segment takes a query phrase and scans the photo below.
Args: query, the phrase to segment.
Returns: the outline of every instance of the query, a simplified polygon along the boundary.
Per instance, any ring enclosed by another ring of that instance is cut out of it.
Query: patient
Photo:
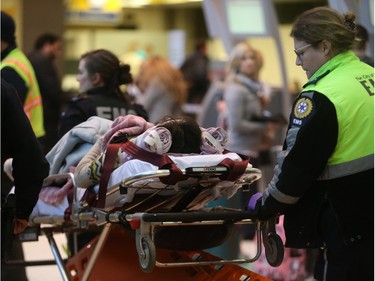
[[[236,161],[242,161],[241,157],[234,153],[222,154],[227,141],[227,133],[221,128],[200,128],[194,119],[187,117],[180,117],[176,118],[166,117],[155,125],[137,116],[129,115],[119,117],[113,122],[109,130],[99,138],[78,164],[76,168],[70,166],[70,172],[74,172],[75,180],[79,190],[78,198],[84,194],[87,188],[92,187],[97,191],[101,168],[106,149],[109,143],[123,139],[126,135],[131,141],[144,150],[162,155],[167,153],[178,168],[183,169],[192,166],[199,166],[216,165],[226,158]],[[45,215],[57,215],[63,213],[68,206],[67,194],[72,187],[72,183],[70,179],[68,182],[57,186],[50,182],[45,181],[38,203],[33,212],[32,216]],[[160,168],[147,162],[132,158],[120,149],[108,184],[109,188],[123,179],[141,172],[157,170]],[[126,196],[115,194],[106,200],[106,206],[112,206],[132,201],[135,192],[132,190]],[[227,193],[227,189],[225,197],[229,198],[235,190]]]
[[[156,153],[160,155],[167,153],[201,154],[202,133],[201,129],[194,119],[187,117],[180,117],[174,118],[170,117],[166,117],[159,121],[155,126],[141,118],[136,116],[127,116],[125,117],[116,119],[112,125],[112,129],[99,139],[85,156],[78,164],[74,173],[76,184],[82,188],[87,188],[93,186],[98,183],[101,175],[101,168],[103,164],[106,149],[109,143],[127,137],[134,142],[140,147],[150,152]],[[127,161],[131,159],[127,154],[120,149],[118,153],[118,158],[113,170],[117,168]]]

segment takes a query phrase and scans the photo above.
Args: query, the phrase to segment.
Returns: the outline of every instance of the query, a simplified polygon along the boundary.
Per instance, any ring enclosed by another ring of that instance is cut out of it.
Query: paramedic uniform
[[[262,197],[257,202],[254,212],[261,218],[267,218],[276,214],[285,214],[286,246],[296,248],[322,248],[322,254],[317,263],[315,278],[327,280],[373,280],[374,194],[374,69],[359,61],[352,51],[348,51],[337,55],[327,62],[311,77],[294,103],[287,133],[282,152],[279,154],[273,177]]]
[[[43,119],[43,108],[41,96],[38,83],[33,68],[24,53],[18,48],[12,48],[9,52],[1,62],[1,67],[2,73],[5,68],[12,68],[22,79],[27,89],[27,94],[24,100],[22,100],[25,112],[30,121],[34,132],[37,138],[42,138],[45,134]],[[5,74],[4,79],[8,82],[12,84],[12,81],[8,81]],[[2,75],[3,78],[3,72]]]

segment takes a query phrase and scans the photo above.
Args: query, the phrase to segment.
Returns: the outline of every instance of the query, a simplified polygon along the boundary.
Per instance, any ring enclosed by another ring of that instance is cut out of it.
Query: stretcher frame
[[[143,272],[152,272],[155,266],[164,268],[173,267],[208,265],[241,264],[254,262],[260,257],[263,243],[267,260],[271,266],[279,266],[283,260],[284,250],[281,238],[277,235],[275,225],[278,218],[265,221],[256,220],[247,211],[241,210],[225,209],[213,212],[203,212],[195,211],[191,212],[165,213],[138,212],[132,213],[128,211],[109,211],[89,206],[87,202],[79,202],[77,194],[77,186],[72,173],[48,176],[49,181],[66,177],[71,179],[73,184],[73,202],[67,224],[67,216],[43,216],[31,218],[31,224],[39,226],[41,234],[46,235],[59,270],[64,281],[70,281],[70,273],[68,273],[53,237],[53,233],[60,232],[72,232],[85,230],[92,224],[99,226],[104,226],[81,281],[86,281],[105,241],[108,234],[108,226],[112,223],[128,225],[135,231],[135,242],[140,266]],[[216,225],[225,223],[242,224],[254,223],[256,225],[257,249],[254,257],[239,259],[220,259],[215,261],[209,260],[200,260],[197,256],[194,261],[184,262],[165,262],[158,260],[154,240],[154,230],[155,226],[164,227],[176,227],[184,225]],[[116,192],[132,188],[137,182],[147,179],[171,176],[171,171],[167,169],[162,170],[142,172],[126,179],[107,189],[107,196]],[[220,166],[213,167],[203,167],[194,172],[194,176],[198,176],[203,185],[211,178],[225,173],[227,168]],[[235,184],[246,187],[261,178],[261,170],[249,166]],[[191,171],[181,170],[184,175],[188,173],[192,176]],[[55,226],[42,227],[46,224]]]

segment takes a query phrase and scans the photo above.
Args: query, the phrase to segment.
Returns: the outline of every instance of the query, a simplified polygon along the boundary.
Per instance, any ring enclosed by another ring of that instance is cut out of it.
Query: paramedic
[[[141,105],[132,103],[129,94],[121,89],[120,86],[130,84],[133,80],[130,70],[130,66],[119,61],[118,57],[111,52],[105,49],[97,49],[83,54],[80,59],[78,69],[77,80],[79,83],[79,90],[80,94],[69,102],[66,109],[62,114],[59,132],[59,136],[61,137],[76,125],[85,121],[92,116],[98,116],[106,119],[113,120],[120,116],[128,115],[129,114],[142,116],[146,119],[149,117]]]
[[[319,256],[316,262],[314,276],[318,280],[343,280],[347,281],[364,280],[374,280],[373,270],[374,256],[374,99],[374,69],[366,64],[362,63],[352,51],[355,38],[355,15],[351,13],[342,16],[332,9],[325,7],[319,7],[304,12],[296,20],[292,27],[291,34],[294,40],[297,65],[301,66],[306,73],[308,80],[294,103],[290,118],[290,122],[282,152],[279,154],[273,177],[263,194],[258,193],[252,196],[248,205],[249,211],[262,220],[278,214],[285,214],[284,227],[286,234],[286,247],[299,248],[320,248]]]

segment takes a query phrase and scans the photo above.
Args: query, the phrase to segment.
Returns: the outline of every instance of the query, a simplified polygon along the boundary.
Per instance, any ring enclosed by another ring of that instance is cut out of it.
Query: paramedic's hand
[[[24,219],[14,219],[13,224],[13,234],[16,235],[24,231],[28,225],[28,221]]]
[[[257,213],[256,211],[257,209],[258,201],[262,201],[261,200],[263,194],[262,192],[258,192],[254,194],[250,197],[250,199],[248,203],[248,211],[251,213]]]

